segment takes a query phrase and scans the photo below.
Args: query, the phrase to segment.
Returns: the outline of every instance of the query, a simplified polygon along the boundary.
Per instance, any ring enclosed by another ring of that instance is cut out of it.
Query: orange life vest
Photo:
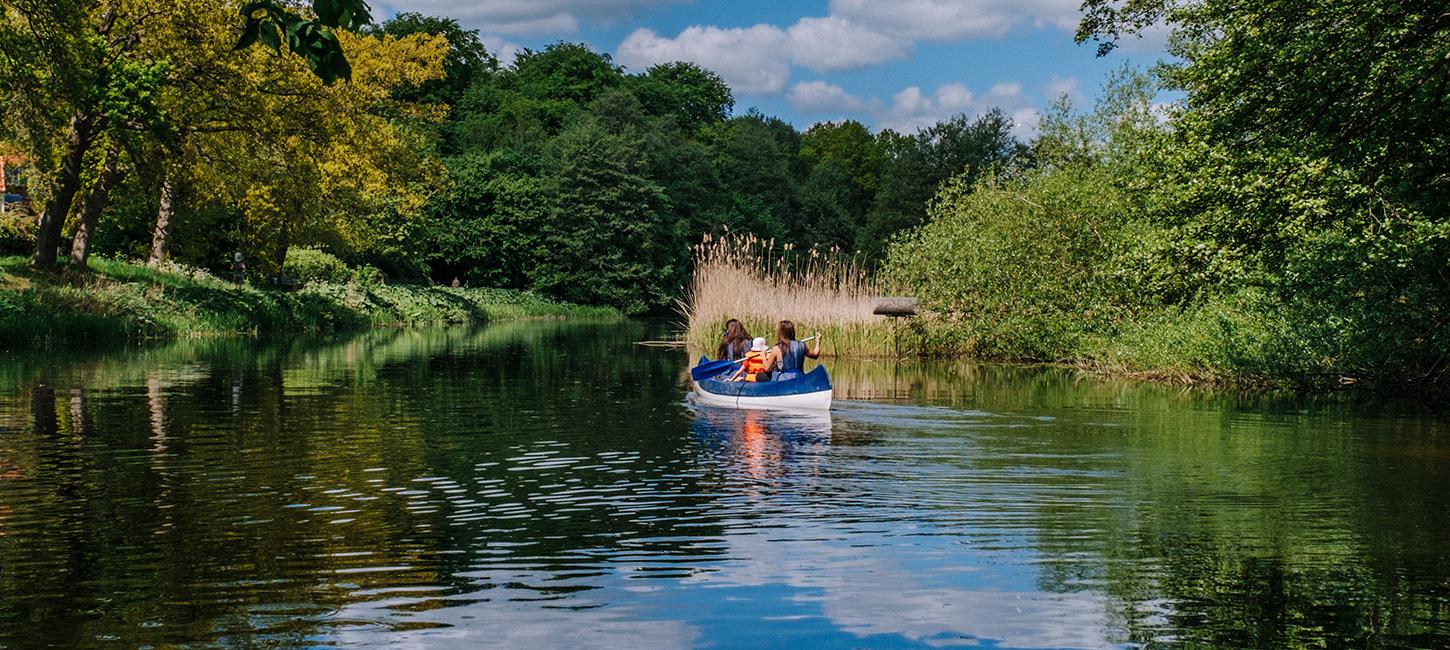
[[[750,352],[745,356],[744,366],[746,374],[751,375],[766,372],[767,369],[765,365],[764,353],[758,352]]]

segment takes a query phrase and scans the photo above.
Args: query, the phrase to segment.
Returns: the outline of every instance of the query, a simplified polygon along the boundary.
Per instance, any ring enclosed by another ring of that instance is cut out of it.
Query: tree
[[[1450,17],[1441,1],[1417,0],[1240,3],[1217,0],[1189,3],[1141,0],[1120,3],[1090,0],[1079,30],[1078,40],[1098,39],[1104,54],[1119,40],[1160,22],[1172,29],[1168,49],[1177,59],[1158,70],[1166,85],[1185,94],[1172,116],[1175,134],[1154,168],[1162,172],[1144,183],[1152,191],[1153,219],[1172,228],[1172,235],[1150,258],[1155,267],[1180,268],[1191,277],[1217,278],[1217,284],[1194,287],[1198,294],[1229,294],[1237,290],[1266,292],[1261,310],[1282,324],[1281,348],[1292,350],[1293,371],[1317,383],[1326,375],[1366,381],[1438,382],[1450,365],[1450,330],[1442,305],[1450,304],[1450,223],[1444,209],[1450,198]]]
[[[101,3],[84,0],[58,0],[54,2],[22,2],[18,0],[0,1],[0,58],[0,89],[6,97],[5,135],[21,143],[43,177],[47,179],[40,197],[44,202],[37,231],[36,248],[30,265],[37,270],[52,270],[64,223],[81,186],[86,156],[103,126],[101,105],[111,65],[136,43],[136,25],[118,20],[121,9],[116,2]]]
[[[460,277],[471,285],[523,289],[530,288],[530,277],[545,259],[544,238],[549,229],[548,218],[554,211],[551,195],[539,173],[537,162],[510,151],[477,151],[450,158],[447,162],[451,188],[430,202],[423,235],[429,243],[427,257],[433,280],[444,283]]]
[[[856,247],[857,237],[865,225],[866,216],[880,187],[880,175],[886,160],[881,144],[863,124],[852,120],[838,122],[817,123],[802,135],[801,155],[812,168],[811,174],[803,191],[803,201],[808,204],[815,202],[817,212],[823,209],[824,201],[837,207],[829,235],[817,233],[823,243],[839,245],[848,250]],[[823,192],[831,197],[825,200]]]
[[[734,100],[730,89],[717,74],[685,61],[652,66],[643,75],[630,77],[634,92],[650,115],[668,116],[690,129],[726,119],[734,105]]]
[[[386,251],[407,251],[414,221],[443,172],[432,150],[433,126],[444,117],[441,106],[400,100],[393,91],[442,78],[446,40],[421,34],[398,38],[388,35],[362,36],[342,32],[339,40],[353,66],[353,79],[347,84],[327,84],[293,61],[280,63],[260,51],[230,60],[225,83],[209,88],[214,101],[198,102],[181,93],[176,96],[177,121],[191,134],[186,145],[194,154],[193,180],[212,200],[227,200],[242,209],[250,249],[262,270],[277,272],[292,243],[321,244],[354,259]]]
[[[405,12],[397,15],[383,23],[375,32],[400,38],[416,34],[444,37],[448,44],[448,52],[444,62],[444,77],[424,84],[416,88],[401,90],[400,98],[415,102],[456,104],[474,81],[483,75],[497,72],[499,65],[498,60],[488,52],[475,30],[464,29],[456,19],[426,16],[413,12]]]
[[[534,288],[562,299],[587,304],[610,304],[630,313],[641,313],[668,305],[684,281],[684,261],[688,246],[670,216],[668,199],[661,186],[646,177],[647,164],[638,141],[626,135],[611,134],[595,122],[586,120],[567,130],[549,146],[546,163],[549,192],[557,198],[550,229],[545,236],[545,259],[530,271]]]
[[[570,102],[579,105],[590,102],[608,90],[617,87],[623,80],[623,73],[612,61],[609,55],[595,52],[582,43],[556,43],[539,52],[525,48],[518,54],[513,65],[513,73],[502,80],[503,87],[534,99]]]
[[[999,110],[994,109],[973,119],[958,115],[908,136],[888,131],[878,135],[886,160],[881,176],[881,186],[858,241],[858,246],[872,263],[879,263],[889,241],[896,233],[919,225],[925,218],[928,203],[944,180],[962,175],[967,187],[986,174],[1026,155],[1029,150],[1012,134],[1012,120]]]
[[[798,187],[804,172],[799,155],[800,143],[799,135],[788,123],[752,113],[736,117],[707,129],[703,136],[713,149],[718,175],[728,195],[717,222],[738,231],[752,232],[767,239],[792,240],[803,232],[796,218],[799,212]]]
[[[1216,0],[1184,4],[1155,0],[1133,0],[1121,6],[1104,0],[1088,0],[1077,40],[1097,39],[1108,51],[1120,38],[1136,34],[1149,25],[1164,22],[1173,30],[1168,50],[1181,60],[1164,66],[1163,75],[1169,87],[1187,92],[1186,105],[1210,136],[1217,140],[1238,140],[1250,146],[1281,146],[1328,157],[1379,179],[1374,183],[1423,209],[1437,211],[1450,201],[1450,182],[1446,182],[1450,147],[1450,14],[1439,0],[1397,0],[1239,3]]]

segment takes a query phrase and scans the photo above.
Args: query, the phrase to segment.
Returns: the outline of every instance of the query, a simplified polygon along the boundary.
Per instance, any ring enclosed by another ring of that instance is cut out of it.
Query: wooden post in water
[[[901,319],[915,317],[918,313],[919,300],[914,297],[901,297],[879,297],[873,309],[873,314],[887,316],[893,320],[894,352],[896,359],[900,359],[899,348],[899,328],[897,324]]]

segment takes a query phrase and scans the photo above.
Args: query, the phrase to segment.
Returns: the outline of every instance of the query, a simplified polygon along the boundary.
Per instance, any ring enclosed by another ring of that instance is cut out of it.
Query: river
[[[1450,647],[1450,419],[1412,406],[1242,396],[1081,377],[1069,371],[954,363],[828,362],[837,383],[837,405],[827,416],[717,410],[690,404],[682,351],[633,345],[665,334],[666,323],[516,322],[477,328],[372,331],[347,339],[269,342],[210,340],[102,354],[23,354],[0,361],[0,647],[285,646],[657,648],[736,647]]]

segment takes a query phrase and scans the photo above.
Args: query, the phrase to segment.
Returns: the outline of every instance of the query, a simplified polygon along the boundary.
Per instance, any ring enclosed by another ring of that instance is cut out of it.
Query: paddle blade
[[[734,365],[741,361],[722,360],[718,360],[694,366],[691,370],[691,375],[693,380],[698,381],[709,378]]]

